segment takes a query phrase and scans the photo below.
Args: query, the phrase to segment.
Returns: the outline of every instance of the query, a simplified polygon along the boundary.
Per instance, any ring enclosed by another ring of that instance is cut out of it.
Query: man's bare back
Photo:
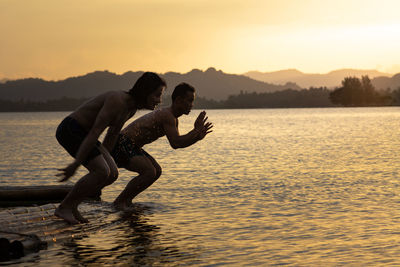
[[[106,114],[102,114],[103,118],[106,116],[108,117],[109,124],[108,126],[122,127],[124,122],[131,117],[132,117],[136,110],[131,108],[135,105],[134,104],[133,99],[124,91],[109,91],[89,100],[77,108],[70,116],[78,121],[82,127],[89,131],[93,126],[99,114],[100,110],[105,109],[106,101],[108,106],[114,107],[110,109],[106,109]]]
[[[139,118],[131,123],[123,129],[121,133],[131,139],[134,144],[139,147],[143,147],[145,145],[153,142],[159,138],[166,135],[164,127],[164,123],[172,119],[177,122],[177,118],[175,118],[170,107],[166,108],[163,108],[147,114]]]

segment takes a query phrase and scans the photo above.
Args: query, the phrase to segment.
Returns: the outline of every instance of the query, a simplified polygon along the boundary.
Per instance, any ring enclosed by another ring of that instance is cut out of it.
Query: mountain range
[[[225,100],[230,95],[236,95],[242,92],[254,92],[261,93],[281,91],[287,89],[299,90],[311,87],[324,87],[333,88],[339,86],[344,77],[368,75],[371,79],[373,85],[378,89],[396,89],[400,87],[400,73],[393,76],[373,70],[358,70],[346,69],[334,71],[327,74],[305,74],[296,70],[286,70],[266,73],[256,72],[248,72],[242,75],[234,74],[228,74],[214,68],[209,68],[205,71],[195,69],[186,73],[168,72],[160,75],[165,79],[168,85],[166,95],[170,95],[174,87],[181,82],[187,82],[195,87],[198,95],[204,98],[218,100]],[[37,78],[30,78],[14,80],[7,80],[0,84],[0,100],[14,100],[45,101],[64,97],[75,98],[87,98],[111,90],[129,90],[143,72],[134,72],[130,71],[120,75],[107,71],[97,71],[84,75],[57,81],[49,81]]]
[[[333,88],[341,86],[341,82],[344,77],[359,77],[368,75],[370,79],[379,78],[378,80],[374,81],[376,89],[386,89],[387,87],[398,86],[400,85],[400,83],[391,83],[390,78],[390,74],[381,72],[374,70],[341,69],[324,74],[307,74],[294,69],[289,69],[287,70],[283,70],[272,72],[267,72],[251,71],[244,74],[244,75],[256,80],[262,81],[275,84],[283,84],[289,81],[295,83],[299,86],[304,88],[315,87],[322,87]]]
[[[116,74],[108,71],[97,71],[82,76],[74,77],[58,81],[46,81],[42,79],[34,78],[23,79],[10,81],[0,84],[0,99],[7,100],[21,100],[42,101],[61,98],[61,97],[80,98],[84,98],[91,97],[109,90],[129,90],[140,76],[144,72],[127,72],[121,75]],[[282,85],[277,85],[255,80],[243,75],[227,74],[214,68],[210,68],[205,71],[194,69],[187,73],[182,74],[174,72],[168,72],[164,74],[160,74],[166,81],[168,86],[165,94],[170,95],[176,85],[182,82],[186,82],[194,86],[198,95],[205,98],[217,100],[224,100],[230,95],[238,94],[242,91],[255,92],[273,92],[288,89],[300,90],[301,88],[295,84],[289,83]]]

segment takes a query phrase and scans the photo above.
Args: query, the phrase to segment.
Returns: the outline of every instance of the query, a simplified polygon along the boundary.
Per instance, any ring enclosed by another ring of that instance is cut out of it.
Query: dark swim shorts
[[[68,153],[75,158],[79,148],[81,144],[87,135],[88,133],[76,120],[70,117],[66,117],[60,124],[57,129],[56,134],[56,138],[62,147],[63,146]],[[87,158],[82,164],[84,165],[97,156],[101,154],[99,148],[101,144],[98,140],[93,148],[90,152]]]
[[[140,147],[135,145],[130,138],[122,134],[120,134],[117,141],[115,146],[111,154],[115,161],[118,167],[123,168],[121,167],[126,167],[129,162],[130,158],[134,157],[135,156],[149,156],[149,154],[144,150]]]

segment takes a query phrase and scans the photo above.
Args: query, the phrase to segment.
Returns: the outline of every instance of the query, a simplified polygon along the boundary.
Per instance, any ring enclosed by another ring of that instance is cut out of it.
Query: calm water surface
[[[164,266],[192,265],[197,266],[240,266],[275,265],[316,266],[324,264],[331,266],[346,265],[359,266],[400,265],[400,184],[399,177],[400,155],[400,108],[325,109],[208,110],[208,116],[214,125],[214,131],[202,141],[186,149],[172,150],[165,138],[144,147],[163,167],[163,175],[154,185],[136,198],[138,208],[134,215],[126,216],[113,212],[109,204],[135,174],[121,169],[118,181],[104,190],[102,203],[85,203],[82,209],[90,209],[90,225],[71,227],[74,237],[51,243],[48,248],[8,264],[17,264],[25,266],[75,266],[80,265],[127,266],[131,265]],[[67,165],[72,159],[56,142],[54,135],[56,126],[67,113],[0,113],[0,185],[24,185],[57,184],[56,169]],[[195,110],[180,120],[180,133],[190,131],[199,111]],[[82,167],[71,183],[87,172]]]

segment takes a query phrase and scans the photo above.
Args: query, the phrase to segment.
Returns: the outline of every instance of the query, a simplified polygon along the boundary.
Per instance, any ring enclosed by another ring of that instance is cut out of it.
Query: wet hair
[[[180,84],[176,86],[171,96],[173,102],[179,96],[185,96],[187,92],[195,92],[195,88],[192,86],[186,83],[180,83]]]
[[[137,101],[138,104],[145,104],[149,95],[155,91],[161,86],[165,86],[166,88],[166,84],[165,80],[155,73],[151,72],[145,72],[138,79],[131,89],[127,92]]]

